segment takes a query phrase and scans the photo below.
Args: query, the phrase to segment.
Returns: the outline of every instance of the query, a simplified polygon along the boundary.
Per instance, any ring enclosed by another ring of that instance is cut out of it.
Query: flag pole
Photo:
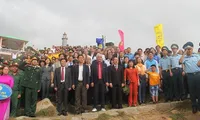
[[[102,35],[102,39],[104,40],[104,48],[106,44],[106,36]]]

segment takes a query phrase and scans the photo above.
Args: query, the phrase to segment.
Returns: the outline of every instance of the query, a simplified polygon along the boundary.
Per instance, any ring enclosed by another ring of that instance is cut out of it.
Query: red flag
[[[118,30],[118,32],[120,36],[121,41],[120,42],[118,48],[119,46],[120,51],[124,51],[124,34],[122,30]]]

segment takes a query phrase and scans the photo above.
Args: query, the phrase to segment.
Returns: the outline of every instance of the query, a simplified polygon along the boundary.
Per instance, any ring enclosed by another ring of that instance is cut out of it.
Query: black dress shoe
[[[123,107],[120,105],[118,108],[118,109],[122,109]]]
[[[58,116],[61,116],[62,114],[63,113],[58,113]]]
[[[139,102],[139,105],[143,104],[141,103],[143,102]]]
[[[194,114],[197,113],[198,110],[197,107],[193,107],[192,110],[193,115]]]
[[[28,117],[37,117],[33,114]]]
[[[81,113],[80,111],[76,111],[75,114],[77,114],[77,115]]]
[[[168,102],[170,100],[166,99],[165,102]]]
[[[113,106],[112,104],[112,109],[118,109],[118,106],[117,105]]]
[[[88,113],[88,110],[84,110],[80,113]]]
[[[67,116],[68,115],[65,111],[63,114],[63,116]]]

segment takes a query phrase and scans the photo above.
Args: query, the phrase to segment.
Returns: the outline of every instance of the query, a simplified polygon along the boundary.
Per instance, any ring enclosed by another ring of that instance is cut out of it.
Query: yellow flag
[[[163,25],[161,24],[159,24],[155,26],[154,29],[156,36],[156,44],[160,46],[161,47],[165,46],[164,45],[164,38],[163,29]]]

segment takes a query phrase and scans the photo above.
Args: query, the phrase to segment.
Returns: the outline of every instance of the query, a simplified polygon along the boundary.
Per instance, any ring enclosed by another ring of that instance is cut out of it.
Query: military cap
[[[8,60],[4,60],[3,63],[5,65],[9,65],[9,64]]]
[[[179,46],[176,44],[172,44],[171,47],[171,49],[176,48],[174,49],[179,49]]]
[[[195,47],[194,46],[192,42],[187,42],[187,43],[183,45],[183,49],[191,48]]]
[[[18,62],[13,62],[11,66],[15,66],[18,67],[19,66]]]
[[[31,60],[38,60],[38,57],[34,56],[33,57],[32,55]]]
[[[72,52],[74,52],[73,49],[69,49],[70,54]]]
[[[169,51],[167,50],[169,50],[168,47],[164,46],[162,47],[162,51],[165,50]]]

